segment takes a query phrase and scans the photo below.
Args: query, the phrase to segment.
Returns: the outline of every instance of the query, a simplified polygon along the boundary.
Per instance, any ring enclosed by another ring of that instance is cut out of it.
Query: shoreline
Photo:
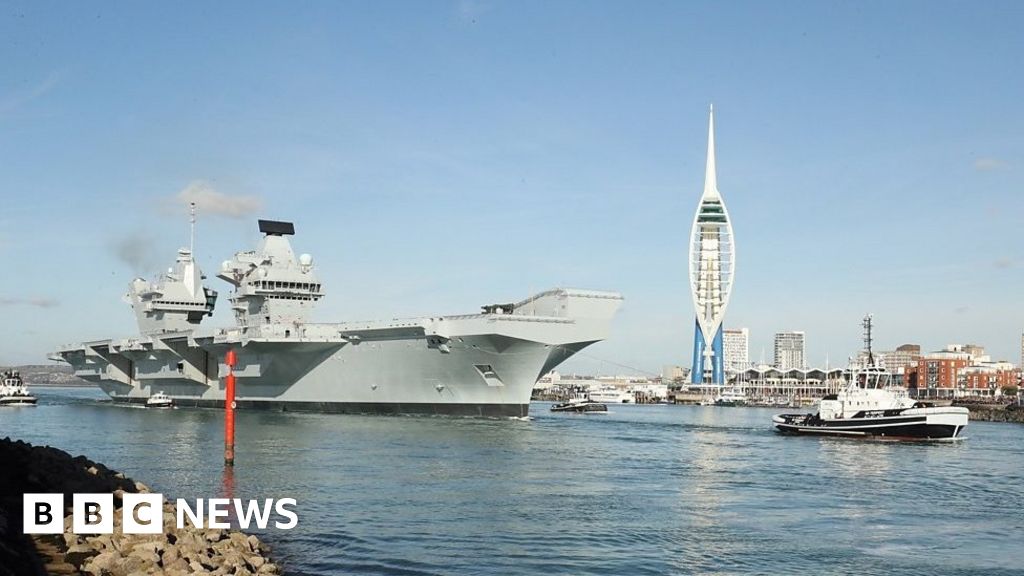
[[[1024,424],[1024,408],[1014,404],[1007,405],[1001,404],[954,403],[953,405],[967,408],[970,412],[970,419],[975,421],[994,422],[1000,422]]]
[[[124,534],[121,528],[122,497],[126,493],[150,493],[147,486],[84,456],[74,456],[51,446],[38,446],[5,437],[0,444],[0,520],[0,576],[31,574],[52,574],[114,576],[153,573],[173,575],[201,574],[248,576],[281,574],[281,569],[270,557],[270,548],[257,537],[235,529],[225,530],[175,526],[175,505],[164,500],[163,511],[164,532],[157,534]],[[113,534],[77,535],[71,532],[70,507],[73,493],[113,493],[115,509]],[[64,533],[51,535],[27,535],[23,533],[22,514],[23,496],[27,493],[62,493],[64,497]]]

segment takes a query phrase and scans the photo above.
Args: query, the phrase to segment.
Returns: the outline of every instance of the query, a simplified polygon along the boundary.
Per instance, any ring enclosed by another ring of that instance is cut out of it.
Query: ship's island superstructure
[[[610,322],[623,300],[619,293],[555,288],[515,303],[484,306],[481,313],[371,322],[311,323],[307,317],[325,292],[308,253],[296,257],[288,237],[295,234],[293,223],[259,220],[259,228],[264,237],[256,250],[238,253],[222,265],[217,277],[234,286],[230,299],[236,326],[201,334],[199,324],[213,312],[219,294],[205,285],[191,248],[179,250],[175,266],[153,281],[133,279],[126,297],[134,309],[140,334],[131,338],[93,341],[59,348],[52,357],[72,365],[77,376],[96,383],[116,402],[144,403],[154,393],[164,390],[177,406],[224,407],[223,358],[228,348],[236,351],[237,405],[241,408],[266,408],[301,411],[405,414],[412,413],[526,417],[532,388],[537,379],[582,349],[607,337]]]

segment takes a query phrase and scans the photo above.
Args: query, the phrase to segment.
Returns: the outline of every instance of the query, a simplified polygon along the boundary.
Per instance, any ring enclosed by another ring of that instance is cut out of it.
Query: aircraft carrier
[[[582,349],[607,337],[610,323],[622,301],[620,293],[553,288],[518,302],[483,306],[480,313],[365,322],[315,323],[306,320],[326,291],[316,275],[311,255],[295,256],[289,238],[295,234],[293,223],[259,220],[259,231],[264,235],[256,250],[239,252],[222,264],[217,276],[234,288],[229,299],[236,325],[203,333],[199,324],[213,313],[219,293],[206,286],[191,247],[179,249],[174,267],[153,280],[133,279],[126,297],[134,310],[140,334],[129,338],[92,341],[61,347],[51,357],[71,364],[77,377],[96,383],[116,402],[142,403],[161,390],[183,407],[224,407],[225,352],[236,350],[236,405],[241,408],[350,413],[431,414],[496,417],[526,417],[531,393],[537,379]]]

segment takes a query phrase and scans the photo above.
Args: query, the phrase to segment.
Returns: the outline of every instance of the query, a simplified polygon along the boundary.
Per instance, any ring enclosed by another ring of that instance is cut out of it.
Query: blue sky
[[[316,320],[333,321],[463,312],[555,285],[618,290],[628,298],[610,337],[566,368],[625,373],[612,362],[654,372],[664,364],[689,362],[694,322],[686,276],[686,241],[702,187],[708,103],[716,105],[719,187],[732,214],[737,240],[739,274],[725,325],[751,328],[751,357],[770,356],[774,331],[805,329],[811,362],[842,361],[859,347],[859,317],[873,311],[882,348],[913,341],[930,350],[952,342],[981,342],[997,357],[1019,361],[1022,326],[1024,135],[1023,5],[1018,2],[407,2],[299,3],[4,3],[0,8],[0,199],[0,364],[40,362],[56,344],[133,334],[133,315],[120,298],[131,278],[167,266],[188,235],[183,196],[201,195],[198,253],[205,270],[257,241],[256,217],[295,220],[297,250],[313,253],[328,293]],[[223,305],[210,325],[231,321]],[[226,296],[227,284],[210,280]]]

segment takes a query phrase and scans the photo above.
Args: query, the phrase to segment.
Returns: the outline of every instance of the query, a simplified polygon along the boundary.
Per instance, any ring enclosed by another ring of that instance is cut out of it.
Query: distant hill
[[[71,366],[60,364],[50,365],[28,365],[11,367],[20,372],[23,379],[28,386],[93,386],[95,385],[74,376]]]

